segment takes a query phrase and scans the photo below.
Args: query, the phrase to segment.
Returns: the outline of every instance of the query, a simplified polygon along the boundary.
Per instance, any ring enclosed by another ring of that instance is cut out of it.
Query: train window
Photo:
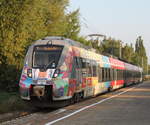
[[[124,70],[122,70],[122,81],[124,78]]]
[[[113,79],[116,80],[115,68],[114,70],[113,68]]]
[[[82,68],[86,68],[86,59],[82,58]]]
[[[86,59],[82,58],[80,59],[81,61],[82,73],[83,78],[84,77],[87,77],[88,73],[87,75],[87,70],[86,65],[87,67],[86,63]]]
[[[42,48],[44,47],[42,46],[37,47],[40,49],[34,48],[33,57],[33,67],[36,68],[56,68],[57,65],[62,51],[62,47],[57,47],[61,49],[55,50],[48,50],[50,49],[46,50]],[[53,48],[52,46],[51,48]]]
[[[115,78],[114,69],[112,69],[112,80],[116,79]]]
[[[109,75],[108,68],[106,68],[106,81],[109,81]]]
[[[132,77],[131,74],[132,76],[131,71],[129,71],[128,78],[130,79]]]
[[[122,80],[122,70],[119,70],[119,80]]]
[[[121,76],[120,71],[119,69],[118,71],[118,75],[117,73],[118,77],[118,80],[120,80],[120,74]]]
[[[104,81],[107,81],[107,70],[108,69],[104,68]]]
[[[127,71],[127,79],[129,79],[129,71]]]
[[[93,77],[96,77],[97,75],[97,68],[96,64],[93,64],[92,68],[93,70]]]
[[[122,78],[122,72],[123,71],[119,70],[119,80],[123,79]]]
[[[122,75],[124,81],[125,77],[125,70],[123,70],[123,77]]]
[[[123,79],[122,78],[122,71],[121,69],[119,74],[120,76],[119,80]]]
[[[92,75],[92,66],[91,68],[90,60],[87,60],[86,67],[87,65],[87,71],[88,77],[91,77]]]
[[[106,81],[108,81],[109,77],[108,68],[106,68]]]
[[[98,82],[102,82],[102,68],[98,67]]]
[[[131,72],[127,71],[127,79],[129,79],[130,73]]]
[[[123,73],[121,69],[120,74],[121,72],[120,76],[120,80],[124,79],[123,78],[122,75]]]
[[[114,80],[117,80],[117,72],[115,68],[114,71]]]
[[[119,74],[118,76],[119,72],[118,74],[118,69],[116,70],[116,74],[117,78],[116,76],[117,79],[116,80],[120,79],[119,78]]]
[[[108,69],[104,68],[104,81],[107,81],[107,70]]]
[[[105,71],[104,73],[104,68],[102,68],[102,80],[104,83],[105,79],[105,73],[104,75]]]
[[[110,69],[108,69],[108,81],[110,81],[111,80]]]
[[[127,78],[126,74],[126,70],[124,70],[124,76],[123,76],[126,81],[126,76]]]
[[[34,68],[46,68],[44,69],[49,68],[56,68],[57,65],[61,54],[62,52],[63,47],[59,46],[49,46],[51,47],[47,46],[37,46],[34,48],[33,57],[33,64],[32,64]]]
[[[104,68],[104,70],[105,74],[104,72],[105,76],[104,78],[105,80],[103,81],[107,81],[107,68]]]
[[[122,78],[122,70],[120,70],[120,81]]]
[[[113,79],[113,69],[110,69],[110,81],[114,80]]]

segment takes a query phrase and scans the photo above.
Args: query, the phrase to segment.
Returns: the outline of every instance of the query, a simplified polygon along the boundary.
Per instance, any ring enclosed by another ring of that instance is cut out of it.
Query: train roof
[[[62,37],[61,37],[50,36],[46,37],[42,39],[38,40],[34,43],[31,45],[47,45],[52,44],[63,45],[74,46],[83,48],[87,49],[91,49],[93,48],[84,45],[79,42],[66,38]]]

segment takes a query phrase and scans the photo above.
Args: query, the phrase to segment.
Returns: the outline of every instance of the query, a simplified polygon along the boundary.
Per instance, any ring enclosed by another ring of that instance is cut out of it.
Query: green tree
[[[127,43],[122,49],[122,58],[127,61],[133,63],[134,61],[133,62],[135,55],[134,48],[133,48],[131,43],[130,47]]]
[[[117,57],[120,57],[120,51],[121,47],[120,49],[121,45],[121,40],[117,40],[113,39],[110,37],[111,38],[107,38],[102,41],[100,48],[102,50],[101,53],[107,53]]]
[[[70,38],[76,40],[78,39],[80,30],[80,26],[79,15],[79,9],[76,10],[72,12],[69,12],[67,15],[66,19],[67,23],[66,26],[65,37]]]
[[[145,73],[146,73],[147,67],[147,62],[148,64],[147,59],[147,57],[145,48],[143,44],[143,40],[141,36],[139,36],[136,40],[135,48],[135,52],[136,56],[134,62],[135,60],[135,64],[136,62],[139,66],[143,67]]]

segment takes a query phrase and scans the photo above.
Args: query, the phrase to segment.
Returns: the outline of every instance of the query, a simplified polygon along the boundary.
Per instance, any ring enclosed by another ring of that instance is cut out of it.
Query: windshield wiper
[[[44,66],[44,70],[46,70],[49,66],[51,64],[54,62],[55,62],[55,60],[51,60],[48,64]]]

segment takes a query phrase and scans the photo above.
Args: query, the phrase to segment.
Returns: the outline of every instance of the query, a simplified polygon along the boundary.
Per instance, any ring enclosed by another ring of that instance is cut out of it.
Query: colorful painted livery
[[[21,77],[19,85],[20,85],[20,90],[21,98],[39,106],[40,107],[46,107],[44,106],[52,107],[56,107],[61,104],[65,102],[70,102],[68,103],[77,102],[84,98],[97,95],[108,91],[123,87],[123,86],[142,81],[142,69],[139,67],[117,59],[110,57],[105,56],[97,53],[92,49],[83,45],[78,42],[60,37],[48,37],[37,41],[29,47],[28,51],[26,55]]]

